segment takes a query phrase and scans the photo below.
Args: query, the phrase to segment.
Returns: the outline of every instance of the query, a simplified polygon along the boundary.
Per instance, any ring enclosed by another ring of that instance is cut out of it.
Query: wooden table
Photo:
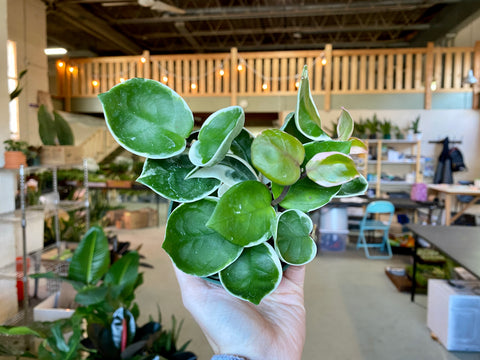
[[[480,227],[470,226],[432,226],[426,225],[412,224],[407,226],[415,234],[415,245],[413,259],[413,271],[412,278],[411,299],[412,303],[414,300],[416,285],[416,277],[417,258],[416,254],[418,246],[418,238],[421,238],[428,242],[445,255],[452,259],[474,275],[480,278]]]
[[[480,198],[480,188],[478,187],[467,185],[445,184],[433,184],[428,186],[429,189],[436,191],[436,192],[445,196],[445,225],[449,226],[453,222],[461,216],[469,207],[477,202]],[[474,197],[469,203],[465,204],[463,208],[452,217],[451,213],[453,201],[457,195],[469,195]]]

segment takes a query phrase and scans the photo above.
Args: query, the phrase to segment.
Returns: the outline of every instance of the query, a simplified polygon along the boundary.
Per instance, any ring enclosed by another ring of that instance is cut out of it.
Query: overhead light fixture
[[[64,48],[46,48],[45,50],[44,48],[44,53],[49,56],[58,55],[63,55],[67,53],[67,50]]]
[[[467,76],[463,79],[463,84],[465,84],[472,85],[477,83],[478,81],[479,80],[475,77],[472,69],[471,68],[468,72]]]

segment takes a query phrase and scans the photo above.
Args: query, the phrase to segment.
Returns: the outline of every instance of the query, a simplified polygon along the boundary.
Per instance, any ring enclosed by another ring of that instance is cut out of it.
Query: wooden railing
[[[151,55],[147,52],[137,56],[72,59],[57,63],[59,96],[64,96],[68,107],[70,97],[91,97],[103,92],[120,82],[133,77],[144,77],[163,82],[182,96],[230,96],[232,104],[236,104],[238,96],[295,95],[304,64],[308,66],[312,93],[325,95],[324,108],[329,111],[331,94],[400,93],[425,93],[425,108],[431,108],[431,91],[444,92],[452,91],[461,92],[472,91],[472,87],[462,82],[469,70],[473,69],[476,76],[480,75],[480,42],[473,47],[435,48],[431,42],[426,48],[375,49],[363,50],[333,50],[329,44],[324,49],[311,51],[296,51],[239,53],[234,49],[229,53],[184,55]]]

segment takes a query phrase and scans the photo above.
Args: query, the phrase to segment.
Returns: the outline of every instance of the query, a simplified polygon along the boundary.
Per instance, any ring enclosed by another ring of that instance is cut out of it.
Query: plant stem
[[[275,207],[277,205],[281,202],[283,201],[283,200],[286,196],[290,188],[290,186],[285,186],[282,191],[280,195],[275,199],[271,202],[271,206]]]

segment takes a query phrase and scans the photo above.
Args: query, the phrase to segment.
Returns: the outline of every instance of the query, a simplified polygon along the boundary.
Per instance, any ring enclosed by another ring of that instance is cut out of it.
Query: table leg
[[[416,277],[417,263],[417,259],[418,239],[418,235],[414,234],[414,243],[413,262],[412,278],[411,297],[411,302],[414,302],[415,295],[416,289]]]
[[[445,194],[445,224],[446,226],[450,226],[451,220],[451,211],[452,199],[452,195],[448,194]]]

